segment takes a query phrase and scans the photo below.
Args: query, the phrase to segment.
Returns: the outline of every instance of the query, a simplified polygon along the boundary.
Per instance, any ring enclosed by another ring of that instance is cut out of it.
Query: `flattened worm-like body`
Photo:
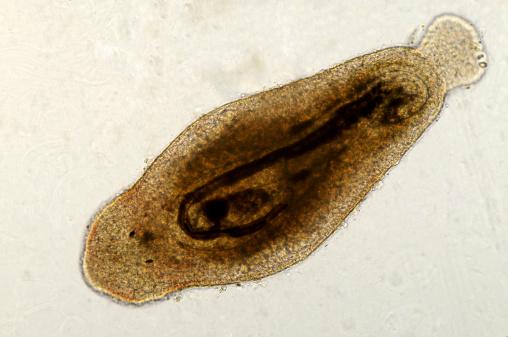
[[[201,117],[181,133],[152,164],[135,184],[103,209],[90,225],[82,259],[84,274],[89,284],[95,289],[129,302],[145,302],[187,287],[226,284],[258,279],[277,272],[304,259],[334,231],[388,169],[397,163],[403,155],[437,116],[447,90],[477,81],[486,70],[486,57],[475,29],[463,19],[452,16],[442,16],[433,21],[418,48],[394,47],[358,57],[313,76],[227,104]]]

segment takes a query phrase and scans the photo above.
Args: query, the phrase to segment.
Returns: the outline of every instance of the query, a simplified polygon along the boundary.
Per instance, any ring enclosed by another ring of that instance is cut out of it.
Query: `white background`
[[[102,0],[26,1],[3,0],[0,7],[0,336],[462,336],[508,336],[508,188],[507,167],[508,87],[508,1],[303,0],[125,1]],[[456,89],[447,96],[441,116],[379,185],[326,243],[304,262],[264,280],[233,286],[185,290],[173,299],[139,307],[117,304],[89,289],[83,282],[79,262],[86,225],[103,204],[134,182],[142,173],[146,160],[153,160],[185,127],[202,114],[239,97],[307,76],[350,58],[382,48],[406,44],[414,32],[418,33],[436,16],[445,12],[461,15],[474,23],[482,34],[490,63],[484,78],[473,87]]]

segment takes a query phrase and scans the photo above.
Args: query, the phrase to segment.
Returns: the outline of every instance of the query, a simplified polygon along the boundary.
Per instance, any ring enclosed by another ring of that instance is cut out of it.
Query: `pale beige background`
[[[462,336],[508,336],[508,187],[507,168],[508,86],[508,1],[401,1],[216,0],[132,1],[24,1],[2,0],[0,12],[0,336]],[[438,13],[455,13],[470,19],[482,32],[490,65],[483,80],[469,89],[457,89],[448,97],[440,118],[349,218],[346,224],[306,261],[277,275],[237,287],[197,289],[182,292],[177,299],[140,307],[122,306],[91,291],[82,280],[79,263],[85,226],[102,204],[140,177],[147,161],[153,160],[179,132],[203,113],[239,97],[312,74],[347,59],[380,48],[408,43],[412,32],[419,33]]]

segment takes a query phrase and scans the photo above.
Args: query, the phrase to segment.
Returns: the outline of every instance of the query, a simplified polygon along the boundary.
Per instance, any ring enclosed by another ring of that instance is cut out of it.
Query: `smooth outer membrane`
[[[163,297],[171,292],[188,287],[226,284],[258,279],[277,272],[304,259],[332,233],[390,167],[396,164],[439,113],[446,91],[479,80],[486,68],[486,57],[475,29],[463,19],[452,16],[442,16],[434,20],[418,48],[394,47],[358,57],[313,76],[227,104],[201,117],[181,133],[154,162],[136,183],[102,210],[90,225],[82,260],[85,279],[94,289],[129,302],[142,302]]]

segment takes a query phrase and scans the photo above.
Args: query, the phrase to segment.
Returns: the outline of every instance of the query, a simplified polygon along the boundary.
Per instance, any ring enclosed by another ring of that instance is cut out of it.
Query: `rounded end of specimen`
[[[446,83],[446,89],[449,90],[458,86],[470,84],[479,80],[486,70],[487,64],[487,56],[483,51],[483,47],[479,35],[474,26],[460,17],[449,15],[444,15],[435,19],[428,28],[426,34],[420,44],[418,49],[424,56],[435,64]]]
[[[170,256],[164,256],[161,247],[166,241],[163,231],[152,229],[148,224],[157,221],[151,217],[145,217],[146,211],[143,207],[136,207],[139,203],[132,204],[137,198],[135,190],[129,190],[103,209],[93,220],[88,230],[87,236],[81,261],[83,275],[86,282],[93,290],[124,303],[138,304],[160,298],[177,289],[182,284],[178,282],[178,262]]]

